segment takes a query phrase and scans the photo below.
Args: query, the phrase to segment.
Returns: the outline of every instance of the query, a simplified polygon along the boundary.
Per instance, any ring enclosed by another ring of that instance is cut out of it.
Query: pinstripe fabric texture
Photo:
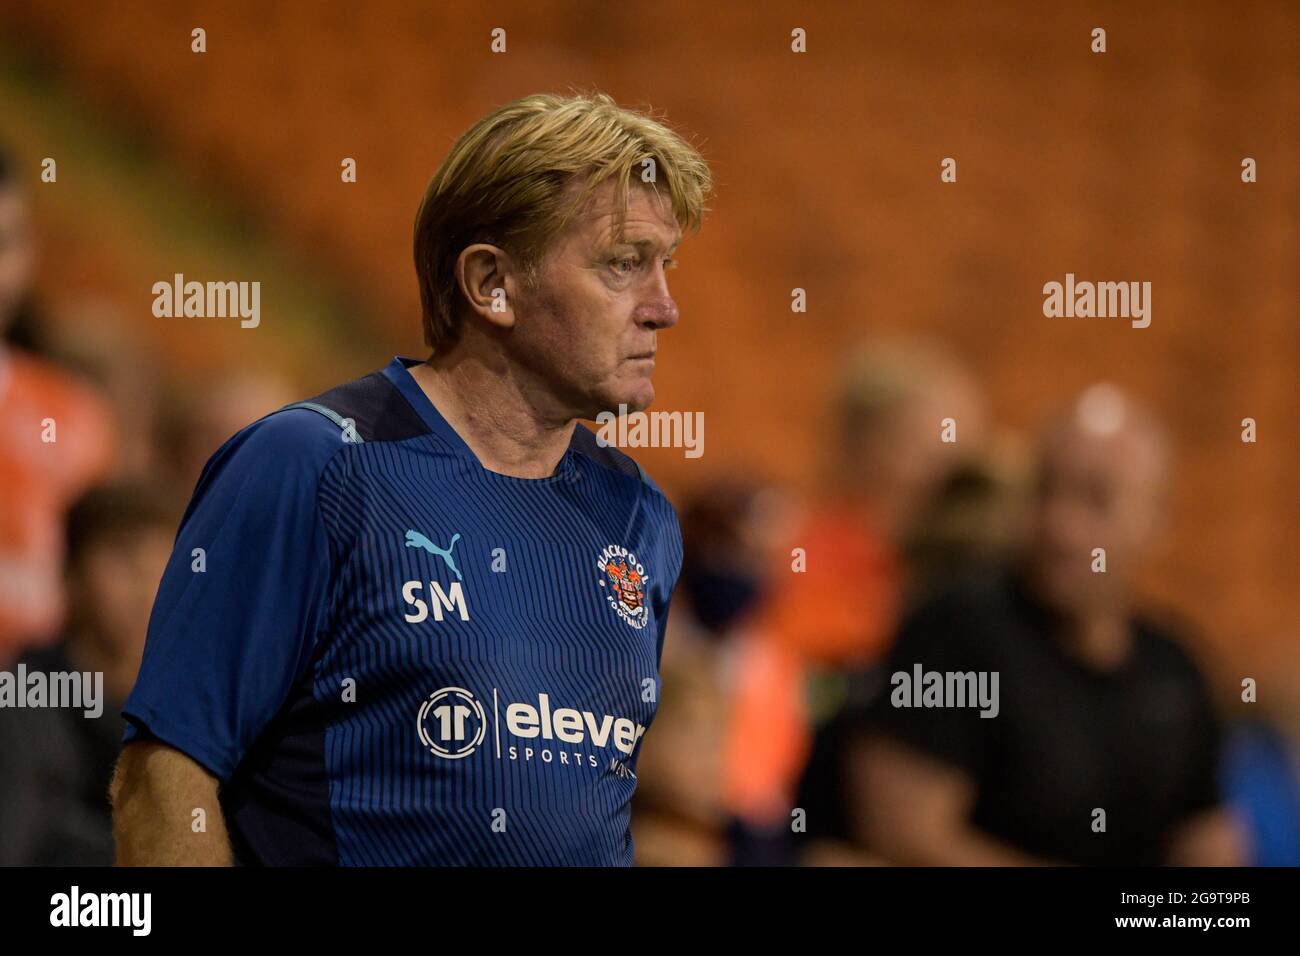
[[[310,666],[310,689],[323,730],[323,757],[338,863],[346,865],[628,865],[633,857],[629,821],[636,761],[659,700],[658,666],[669,600],[681,563],[680,533],[672,506],[637,465],[617,451],[599,447],[583,425],[551,478],[519,479],[486,471],[405,371],[411,360],[394,360],[382,377],[427,427],[386,439],[384,420],[354,401],[347,385],[312,402],[356,423],[360,440],[344,444],[320,472],[318,502],[331,553],[328,615]],[[344,700],[339,688],[354,681],[355,700]],[[377,405],[391,408],[397,397],[388,394]]]

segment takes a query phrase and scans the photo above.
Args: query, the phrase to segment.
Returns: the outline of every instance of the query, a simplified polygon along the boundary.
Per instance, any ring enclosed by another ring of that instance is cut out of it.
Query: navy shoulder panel
[[[293,404],[288,408],[306,408],[317,412],[332,420],[342,429],[349,421],[355,433],[354,441],[397,441],[428,433],[429,429],[420,416],[392,382],[379,371],[354,381],[334,387],[306,401]]]

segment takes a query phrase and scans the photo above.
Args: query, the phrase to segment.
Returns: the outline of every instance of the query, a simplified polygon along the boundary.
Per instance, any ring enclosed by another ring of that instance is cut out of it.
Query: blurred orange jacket
[[[770,826],[788,820],[794,793],[811,750],[812,726],[805,695],[806,679],[813,669],[864,665],[880,655],[892,633],[899,601],[900,577],[894,548],[872,519],[867,505],[837,503],[816,508],[790,546],[804,549],[806,570],[780,567],[770,580],[769,589],[739,639],[733,669],[731,714],[723,754],[724,802],[731,813],[755,825]]]
[[[62,578],[65,511],[71,502],[106,471],[111,455],[111,420],[105,406],[95,392],[47,362],[15,351],[0,348],[0,662],[10,661],[25,648],[53,640],[62,621],[64,607]]]

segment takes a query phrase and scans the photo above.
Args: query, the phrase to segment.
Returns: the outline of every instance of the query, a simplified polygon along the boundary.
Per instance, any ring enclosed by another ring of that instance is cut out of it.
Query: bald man
[[[1167,442],[1157,422],[1111,386],[1090,389],[1042,437],[1039,484],[1020,566],[990,579],[962,585],[917,610],[905,624],[885,672],[889,683],[863,721],[847,769],[858,836],[874,850],[897,863],[925,865],[1085,864],[1090,865],[1232,865],[1240,860],[1236,829],[1222,808],[1216,785],[1219,731],[1208,693],[1193,663],[1168,632],[1135,610],[1134,579],[1160,530],[1169,469]]]

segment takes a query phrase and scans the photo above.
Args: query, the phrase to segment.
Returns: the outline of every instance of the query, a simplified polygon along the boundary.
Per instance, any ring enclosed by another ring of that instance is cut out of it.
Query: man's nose
[[[637,307],[636,318],[639,325],[655,330],[667,329],[677,324],[679,316],[677,305],[668,290],[666,277],[661,274],[658,278],[656,287],[652,290],[647,290],[647,298]]]

